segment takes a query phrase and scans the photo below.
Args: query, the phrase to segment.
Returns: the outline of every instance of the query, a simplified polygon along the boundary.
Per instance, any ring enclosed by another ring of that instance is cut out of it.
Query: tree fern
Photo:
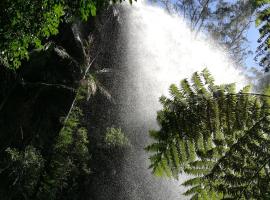
[[[269,175],[268,175],[270,160],[270,139],[269,135],[270,131],[269,122],[270,122],[268,117],[264,117],[242,135],[234,145],[231,146],[229,151],[224,156],[220,158],[211,171],[206,177],[209,179],[215,189],[228,196],[231,196],[237,199],[245,198],[247,195],[251,199],[265,199],[265,193],[269,194]],[[217,184],[215,180],[222,180]]]
[[[242,176],[244,171],[246,174],[253,173],[253,168],[241,171],[243,167],[250,166],[249,162],[256,164],[256,162],[251,159],[256,157],[253,152],[264,154],[265,147],[267,135],[264,134],[266,127],[259,129],[254,136],[245,137],[249,130],[264,117],[268,115],[268,110],[270,106],[270,102],[267,98],[267,90],[264,96],[254,95],[250,94],[250,86],[246,86],[237,93],[235,84],[215,85],[213,77],[206,68],[201,73],[195,72],[191,79],[191,84],[187,79],[181,80],[179,88],[175,85],[170,85],[170,97],[162,96],[160,100],[164,108],[158,112],[157,120],[160,126],[160,130],[150,131],[150,135],[155,141],[145,149],[152,154],[151,159],[151,168],[155,174],[177,178],[179,173],[186,173],[195,176],[183,184],[191,188],[184,194],[193,195],[191,199],[214,199],[229,198],[233,197],[232,193],[237,190],[238,182],[245,181],[237,178]],[[232,162],[230,164],[225,155],[231,155]],[[222,177],[218,180],[215,178],[210,181],[210,173],[213,177]],[[237,183],[230,191],[229,187],[233,186],[233,182]],[[260,173],[266,174],[264,167]],[[235,153],[230,154],[234,149]],[[236,173],[236,169],[241,170]],[[219,188],[227,188],[225,190]]]

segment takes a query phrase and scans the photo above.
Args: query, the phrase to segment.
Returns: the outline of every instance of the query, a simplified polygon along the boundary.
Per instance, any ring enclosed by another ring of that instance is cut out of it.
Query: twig
[[[60,89],[64,89],[69,90],[73,92],[77,91],[73,88],[65,85],[59,84],[55,84],[40,82],[24,82],[21,84],[28,86],[39,86],[54,87]]]
[[[67,121],[70,115],[70,113],[71,113],[77,99],[76,96],[77,98],[77,94],[76,92],[75,98],[74,98],[70,108],[66,117],[63,124],[64,124],[65,127],[65,124]]]
[[[83,78],[84,80],[90,68],[94,62],[97,58],[100,53],[100,50],[93,59],[88,65],[84,73]]]
[[[205,9],[209,7],[208,6],[210,0],[207,0],[204,5],[197,20],[194,25],[194,29],[196,27],[202,16]]]

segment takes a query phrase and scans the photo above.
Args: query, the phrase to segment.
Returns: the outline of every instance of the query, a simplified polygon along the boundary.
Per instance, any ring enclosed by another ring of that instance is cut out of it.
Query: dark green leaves
[[[94,2],[91,0],[81,0],[80,3],[80,10],[81,18],[85,21],[87,20],[90,15],[95,16],[96,16],[96,7],[95,2]]]
[[[36,0],[2,0],[0,3],[1,10],[0,15],[0,63],[8,68],[15,69],[20,68],[22,60],[29,59],[29,50],[36,48],[41,48],[45,41],[59,32],[59,26],[61,22],[68,23],[72,22],[77,18],[86,21],[88,20],[90,16],[96,16],[98,10],[102,10],[110,4],[110,0],[62,0],[58,1],[52,0],[46,0],[42,1]],[[114,1],[115,3],[120,1]]]

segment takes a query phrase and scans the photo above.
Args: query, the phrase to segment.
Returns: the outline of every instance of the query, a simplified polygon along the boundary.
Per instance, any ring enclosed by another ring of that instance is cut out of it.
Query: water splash
[[[171,16],[167,14],[160,8],[151,6],[143,2],[133,4],[133,6],[124,6],[125,17],[121,19],[122,33],[126,37],[125,58],[122,58],[122,64],[125,71],[125,83],[122,89],[122,99],[121,105],[123,106],[120,120],[129,136],[134,147],[133,152],[127,153],[124,159],[124,168],[122,172],[123,188],[121,195],[125,195],[125,199],[144,200],[165,200],[186,199],[179,194],[184,191],[179,186],[179,182],[175,181],[162,180],[153,176],[147,168],[149,163],[147,159],[148,155],[144,152],[143,148],[149,141],[148,136],[148,130],[154,128],[158,128],[155,120],[156,116],[156,111],[161,108],[158,99],[162,94],[168,95],[168,88],[171,83],[179,84],[180,80],[191,76],[194,71],[201,71],[206,66],[215,78],[217,84],[236,82],[239,88],[245,84],[245,79],[228,58],[224,52],[209,41],[207,41],[202,37],[195,39],[193,34],[182,19],[176,16]]]

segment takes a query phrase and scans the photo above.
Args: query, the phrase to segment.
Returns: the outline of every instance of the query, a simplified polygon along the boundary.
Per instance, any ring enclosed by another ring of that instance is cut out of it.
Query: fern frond
[[[200,184],[203,180],[202,177],[197,177],[189,179],[181,184],[181,185],[186,186],[192,186]]]
[[[179,155],[177,150],[176,145],[172,145],[170,149],[171,156],[172,158],[176,169],[179,170],[180,168],[180,156],[182,155]]]
[[[204,175],[210,172],[210,169],[198,168],[194,168],[186,167],[188,168],[184,168],[184,172],[187,174],[191,175],[200,176]]]
[[[193,194],[197,194],[201,193],[202,189],[203,190],[200,185],[196,185],[198,186],[195,186],[191,188],[184,193],[182,193],[186,196],[188,196]]]
[[[149,152],[162,152],[164,148],[166,148],[163,143],[152,143],[152,144],[146,147],[145,150]]]
[[[195,146],[194,141],[188,140],[186,143],[186,151],[188,155],[188,159],[190,161],[188,162],[193,161],[196,159],[196,150]]]
[[[195,72],[192,77],[192,81],[193,83],[192,87],[195,92],[196,90],[196,94],[198,95],[200,94],[205,96],[203,97],[208,97],[209,95],[208,91],[205,88],[202,80],[201,79],[200,74],[199,76],[198,72]]]
[[[160,132],[155,130],[150,130],[149,132],[149,136],[153,139],[158,140],[162,139],[161,138]]]
[[[206,67],[202,72],[203,73],[201,73],[204,79],[206,85],[207,83],[209,90],[209,91],[214,92],[215,92],[216,88],[214,84],[214,79],[210,73],[207,69]]]
[[[199,160],[189,163],[191,167],[198,168],[203,168],[210,169],[214,166],[215,162],[211,160]]]
[[[170,95],[173,96],[171,97],[177,99],[175,100],[179,100],[183,98],[184,98],[184,97],[180,90],[175,84],[171,84],[169,88]]]
[[[196,142],[196,150],[199,151],[205,151],[204,146],[204,139],[202,134],[200,132],[198,135],[198,138]]]
[[[178,152],[180,156],[181,162],[183,163],[187,161],[187,155],[184,141],[179,138],[178,137],[177,142]]]
[[[172,177],[172,172],[168,164],[168,159],[166,159],[165,157],[161,159],[161,164],[160,162],[163,171],[164,171],[167,177]]]
[[[152,173],[156,176],[160,177],[164,176],[165,173],[163,168],[161,164],[158,164],[154,166],[153,169]]]
[[[193,97],[194,95],[194,93],[187,79],[185,79],[181,81],[181,84],[180,82],[182,92],[185,96],[186,97]]]

